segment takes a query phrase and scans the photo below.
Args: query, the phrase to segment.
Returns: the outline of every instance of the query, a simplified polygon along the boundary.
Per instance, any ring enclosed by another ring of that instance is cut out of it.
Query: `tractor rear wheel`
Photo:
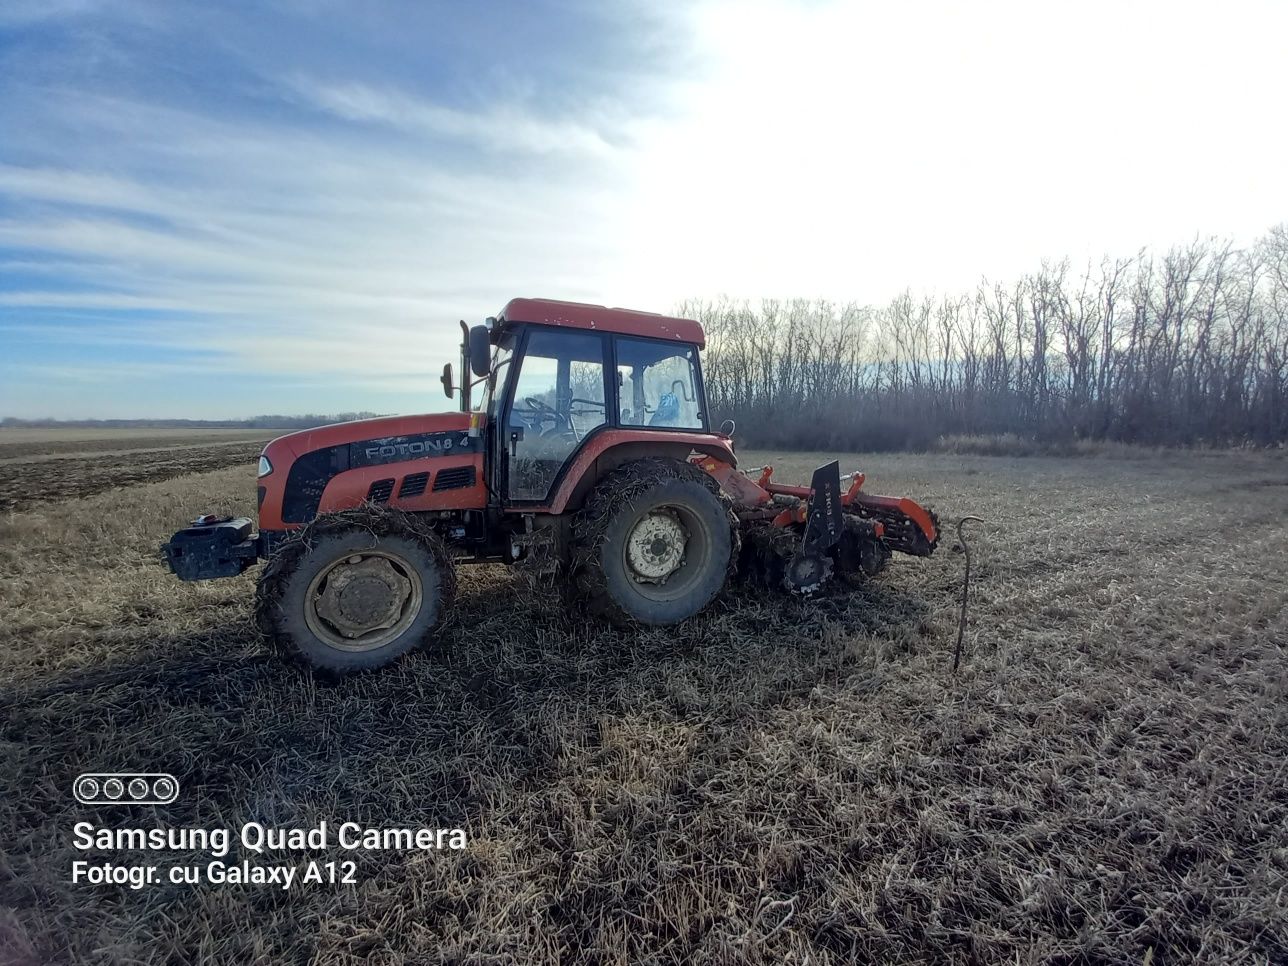
[[[723,587],[738,547],[737,523],[716,482],[705,472],[681,460],[643,459],[619,467],[599,481],[573,523],[573,572],[579,594],[613,622],[670,625],[692,616],[707,606]]]
[[[451,559],[438,536],[413,516],[395,511],[360,508],[318,517],[276,553],[262,572],[256,598],[257,621],[279,650],[313,669],[342,674],[383,667],[425,641],[450,605],[456,587]]]

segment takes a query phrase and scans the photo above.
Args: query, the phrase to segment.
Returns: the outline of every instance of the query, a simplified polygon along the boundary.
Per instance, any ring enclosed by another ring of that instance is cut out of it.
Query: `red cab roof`
[[[705,347],[705,336],[701,325],[696,321],[646,312],[550,299],[516,298],[507,303],[498,317],[500,323],[525,322],[586,329],[653,338],[663,338]]]

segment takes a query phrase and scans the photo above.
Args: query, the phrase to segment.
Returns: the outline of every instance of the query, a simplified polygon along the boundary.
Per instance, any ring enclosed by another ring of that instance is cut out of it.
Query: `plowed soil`
[[[166,446],[165,438],[142,437],[83,441],[54,440],[44,443],[9,444],[23,452],[0,459],[0,512],[30,507],[234,465],[241,464],[252,467],[264,443],[276,433],[260,431],[254,441],[216,439],[194,443],[191,437],[183,437],[184,442]],[[70,447],[84,447],[83,451],[73,451]],[[0,456],[7,452],[0,445]]]

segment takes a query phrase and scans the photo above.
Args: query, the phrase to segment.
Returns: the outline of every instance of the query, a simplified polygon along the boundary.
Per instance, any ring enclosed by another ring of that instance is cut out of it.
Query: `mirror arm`
[[[462,341],[460,349],[460,360],[463,383],[461,387],[460,408],[462,412],[469,411],[471,407],[471,396],[468,376],[470,371],[469,354],[469,326],[462,318],[459,322],[462,333]]]

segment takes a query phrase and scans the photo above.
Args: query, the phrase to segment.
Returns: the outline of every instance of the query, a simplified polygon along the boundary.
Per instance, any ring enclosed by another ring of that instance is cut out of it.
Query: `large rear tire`
[[[724,586],[738,547],[737,521],[715,480],[687,462],[666,459],[643,459],[624,465],[604,477],[591,492],[573,524],[573,575],[578,593],[595,610],[619,624],[671,625],[692,616],[704,609]]]
[[[414,516],[389,509],[358,508],[316,518],[273,556],[261,575],[256,596],[257,622],[279,651],[313,669],[338,675],[383,667],[426,641],[452,602],[456,587],[451,558],[438,536]]]

